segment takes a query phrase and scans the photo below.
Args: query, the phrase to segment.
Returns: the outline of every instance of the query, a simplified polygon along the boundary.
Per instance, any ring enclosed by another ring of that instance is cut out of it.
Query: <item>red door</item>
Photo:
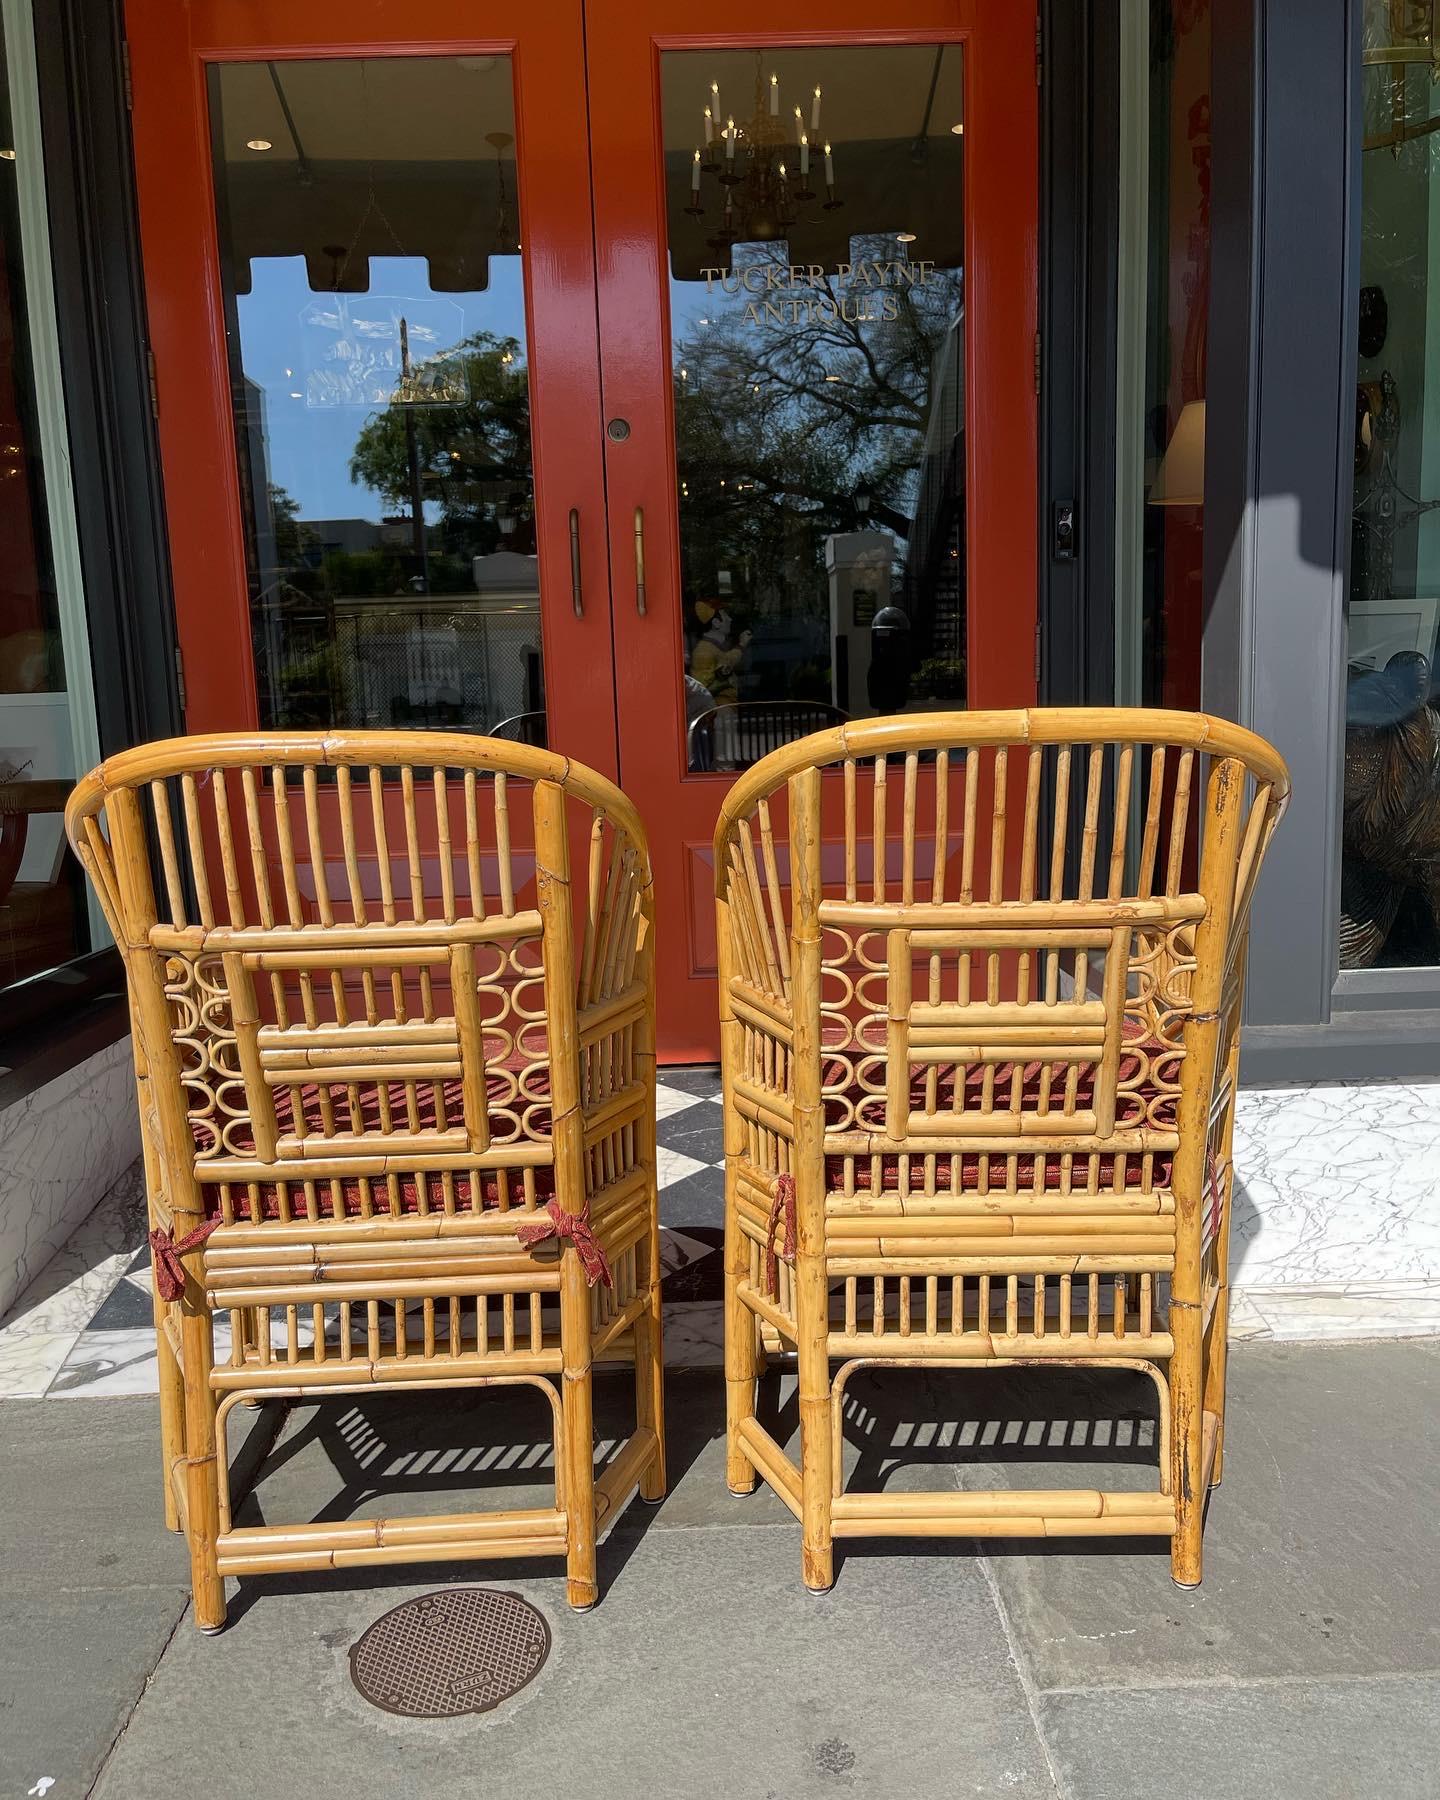
[[[843,716],[1032,700],[1036,570],[1034,345],[1037,183],[1033,24],[1022,9],[964,0],[838,0],[818,30],[811,14],[740,0],[721,34],[667,31],[658,1],[546,0],[519,8],[441,0],[421,11],[395,0],[196,0],[178,13],[129,0],[135,142],[160,431],[189,729],[375,724],[466,728],[549,742],[620,778],[645,815],[654,847],[661,925],[661,1053],[676,1061],[716,1054],[709,835],[728,780],[770,746]]]
[[[739,0],[723,12],[723,31],[673,30],[677,14],[661,0],[590,1],[588,68],[621,772],[653,835],[661,938],[660,1042],[676,1058],[715,1054],[711,830],[732,773],[775,744],[848,715],[1026,704],[1035,698],[1037,111],[1033,17],[1027,9],[968,0],[838,0],[823,13],[770,0]]]
[[[193,0],[181,9],[130,0],[128,15],[139,204],[188,729],[332,725],[451,726],[551,742],[613,775],[616,759],[580,0],[528,0],[524,6],[411,0]]]

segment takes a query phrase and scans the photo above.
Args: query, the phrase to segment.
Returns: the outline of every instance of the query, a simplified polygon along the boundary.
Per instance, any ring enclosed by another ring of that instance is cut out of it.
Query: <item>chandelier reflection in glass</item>
[[[787,127],[778,74],[763,75],[761,55],[757,55],[752,113],[741,121],[723,109],[719,81],[711,81],[708,102],[703,109],[704,143],[693,150],[690,202],[685,211],[693,217],[717,216],[718,228],[706,241],[717,252],[739,242],[766,242],[781,238],[795,221],[797,205],[819,197],[813,182],[823,174],[826,210],[838,209],[832,145],[821,138],[822,89],[817,83],[808,97],[808,108],[793,105],[793,138]]]

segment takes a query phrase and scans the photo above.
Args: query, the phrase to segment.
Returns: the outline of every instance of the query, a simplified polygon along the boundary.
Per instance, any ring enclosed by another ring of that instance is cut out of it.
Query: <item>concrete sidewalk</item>
[[[736,1501],[723,1488],[722,1380],[713,1372],[673,1375],[669,1388],[672,1495],[658,1510],[633,1503],[601,1550],[602,1604],[585,1617],[567,1611],[559,1564],[529,1562],[257,1580],[236,1590],[227,1632],[207,1640],[188,1621],[184,1546],[160,1527],[155,1404],[146,1397],[0,1403],[0,1517],[5,1575],[0,1657],[0,1796],[161,1795],[427,1794],[793,1800],[850,1793],[921,1800],[980,1795],[1149,1800],[1156,1792],[1239,1800],[1407,1800],[1440,1795],[1440,1342],[1236,1347],[1224,1485],[1211,1502],[1205,1587],[1184,1595],[1170,1585],[1166,1546],[1147,1542],[938,1544],[893,1540],[850,1547],[831,1595],[812,1598],[801,1586],[798,1526],[769,1491]],[[877,1375],[855,1389],[848,1422],[848,1461],[871,1486],[1149,1484],[1155,1404],[1146,1382],[1055,1370]],[[277,1519],[464,1507],[471,1492],[521,1506],[549,1480],[537,1397],[511,1391],[444,1402],[385,1396],[293,1411],[264,1463],[253,1516]],[[366,1705],[349,1682],[348,1646],[399,1599],[451,1582],[519,1590],[547,1615],[555,1645],[540,1677],[491,1716],[444,1722],[407,1721]],[[794,1423],[789,1382],[772,1378],[765,1396],[781,1437]],[[596,1421],[620,1416],[624,1384],[605,1380]]]

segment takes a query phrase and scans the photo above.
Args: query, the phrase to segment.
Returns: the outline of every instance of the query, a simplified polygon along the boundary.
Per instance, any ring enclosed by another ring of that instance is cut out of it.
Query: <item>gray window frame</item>
[[[1206,455],[1205,588],[1202,688],[1206,709],[1241,719],[1280,747],[1292,767],[1295,798],[1272,847],[1252,918],[1244,1077],[1248,1084],[1440,1076],[1440,968],[1337,972],[1345,661],[1343,614],[1349,558],[1359,253],[1360,6],[1357,0],[1213,0],[1212,267]]]

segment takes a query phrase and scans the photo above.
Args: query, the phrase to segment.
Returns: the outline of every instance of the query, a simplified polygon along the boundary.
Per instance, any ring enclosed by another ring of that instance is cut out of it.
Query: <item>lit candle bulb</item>
[[[704,128],[705,142],[707,149],[713,144],[714,126],[714,115],[711,107],[705,107],[704,112]]]
[[[718,121],[722,115],[719,96],[718,81],[714,81],[710,84],[711,100],[711,106],[714,118]]]
[[[830,187],[834,187],[834,177],[833,162],[830,143],[826,142],[824,146],[824,163],[826,184]]]
[[[691,183],[691,192],[698,195],[701,185],[701,153],[698,147],[694,151],[692,164]]]
[[[818,132],[820,123],[822,89],[818,84],[815,89],[811,108],[810,125],[811,132]]]
[[[779,117],[779,99],[778,74],[772,73],[770,77],[770,104],[769,109],[771,116]]]
[[[803,142],[804,134],[804,128],[802,108],[797,104],[794,109],[795,127],[797,144]]]
[[[736,137],[736,128],[734,119],[732,115],[727,119],[726,134],[726,158],[730,163],[734,160]]]
[[[802,178],[808,177],[810,165],[809,137],[802,133],[800,140],[800,174]]]

